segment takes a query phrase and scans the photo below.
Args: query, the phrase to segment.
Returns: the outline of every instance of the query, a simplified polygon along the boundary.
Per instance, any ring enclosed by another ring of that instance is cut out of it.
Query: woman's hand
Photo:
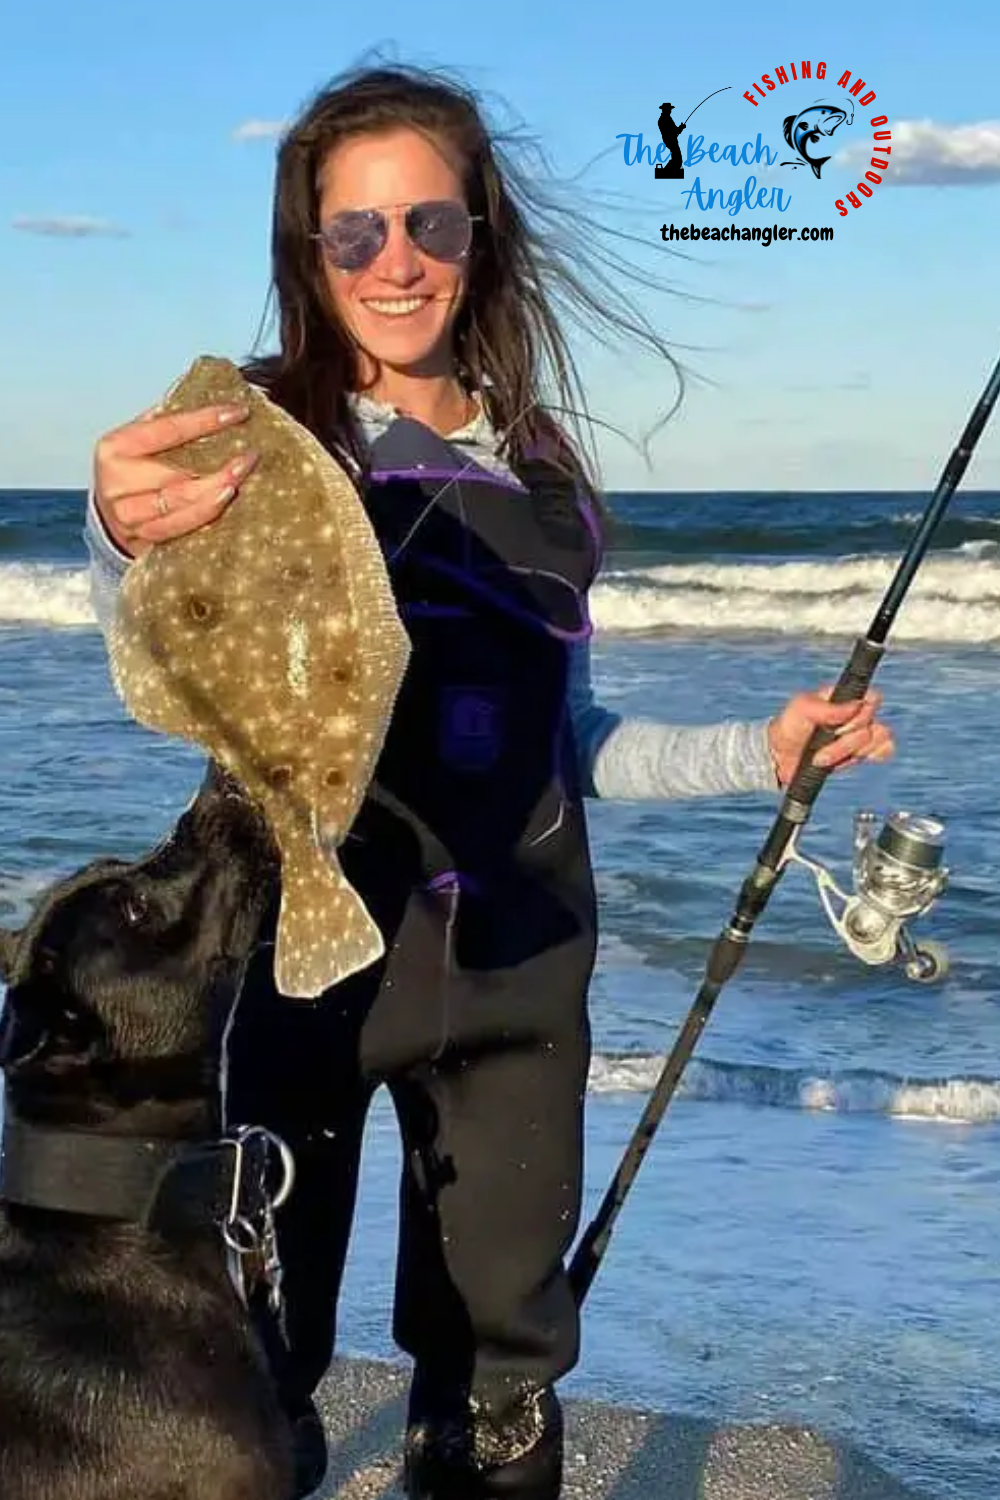
[[[217,519],[236,494],[240,484],[253,468],[257,455],[249,451],[211,475],[196,476],[162,462],[157,455],[224,427],[247,419],[248,407],[209,406],[182,413],[158,415],[156,409],[101,437],[96,446],[94,465],[94,496],[99,513],[118,547],[136,557],[156,544],[191,532]]]
[[[895,742],[891,730],[876,719],[883,695],[870,690],[862,701],[834,704],[829,701],[833,688],[826,687],[815,693],[803,692],[791,698],[784,708],[769,724],[768,731],[771,752],[779,784],[784,788],[792,780],[806,746],[817,726],[835,729],[837,738],[815,755],[814,764],[823,768],[842,770],[864,761],[886,762],[895,752]]]

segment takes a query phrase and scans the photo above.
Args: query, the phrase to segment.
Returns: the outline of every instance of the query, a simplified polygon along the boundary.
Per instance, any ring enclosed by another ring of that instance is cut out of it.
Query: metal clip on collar
[[[223,1138],[222,1144],[233,1148],[235,1159],[230,1205],[222,1227],[223,1238],[231,1251],[242,1257],[259,1253],[268,1241],[274,1212],[285,1203],[294,1185],[295,1173],[294,1157],[289,1147],[278,1135],[261,1126],[242,1126]],[[273,1195],[269,1193],[266,1180],[268,1168],[275,1152],[283,1172],[278,1189]],[[260,1159],[252,1165],[256,1175],[255,1182],[247,1182],[247,1169],[254,1144],[264,1147]]]

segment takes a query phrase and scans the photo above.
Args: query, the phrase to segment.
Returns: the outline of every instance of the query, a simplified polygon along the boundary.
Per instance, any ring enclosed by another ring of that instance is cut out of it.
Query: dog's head
[[[25,1114],[96,1124],[133,1110],[139,1128],[150,1129],[149,1106],[182,1110],[215,1100],[224,1032],[264,913],[275,893],[278,868],[274,846],[259,812],[231,779],[213,771],[169,838],[136,863],[101,860],[47,890],[21,932],[0,931],[0,974],[9,985],[0,1028],[0,1060],[12,1102]]]

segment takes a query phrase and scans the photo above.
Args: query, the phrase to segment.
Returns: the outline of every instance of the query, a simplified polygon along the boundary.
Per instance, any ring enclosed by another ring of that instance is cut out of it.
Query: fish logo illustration
[[[815,176],[820,177],[822,167],[832,154],[832,148],[824,155],[819,155],[815,148],[823,149],[822,143],[828,142],[835,130],[844,123],[851,124],[854,118],[853,100],[847,109],[838,105],[817,103],[785,118],[783,128],[786,141],[812,169]],[[802,163],[798,161],[787,161],[780,164],[797,167]]]

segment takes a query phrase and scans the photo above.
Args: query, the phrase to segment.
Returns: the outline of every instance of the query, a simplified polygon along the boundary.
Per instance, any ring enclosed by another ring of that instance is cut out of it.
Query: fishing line
[[[689,122],[692,115],[704,103],[710,98],[715,96],[717,93],[725,91],[733,86],[725,86],[725,87],[715,91],[701,101],[689,114],[685,116],[685,126]]]
[[[474,469],[484,467],[477,458],[472,458],[458,470],[446,482],[431,498],[418,515],[410,528],[387,560],[388,565],[394,564],[412,540],[414,535],[449,490],[460,482],[463,477]],[[517,414],[507,429],[508,433],[524,420],[525,416],[539,403],[532,399]],[[481,406],[480,413],[487,416],[485,406]],[[450,438],[444,438],[444,442],[451,442]]]

